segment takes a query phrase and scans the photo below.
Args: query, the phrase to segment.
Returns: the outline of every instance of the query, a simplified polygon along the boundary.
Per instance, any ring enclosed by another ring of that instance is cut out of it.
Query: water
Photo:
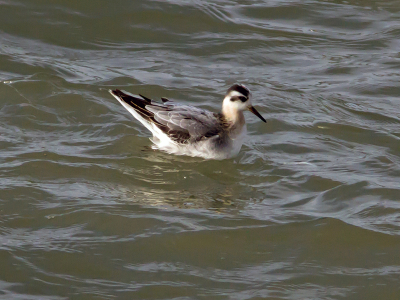
[[[398,1],[126,1],[52,1],[2,0],[0,8],[0,299],[325,299],[400,299],[400,250],[400,70],[400,5]],[[107,91],[113,87],[155,98],[166,97],[215,111],[220,109],[222,96],[228,87],[237,80],[252,89],[254,104],[267,120],[267,125],[251,114],[246,114],[249,137],[237,158],[221,161],[208,161],[149,150],[149,135]]]

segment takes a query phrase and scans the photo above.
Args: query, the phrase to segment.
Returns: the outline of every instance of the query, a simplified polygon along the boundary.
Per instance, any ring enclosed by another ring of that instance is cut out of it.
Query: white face
[[[238,113],[245,110],[249,110],[258,117],[264,122],[266,123],[266,121],[255,108],[251,105],[251,94],[249,90],[243,85],[238,84],[234,84],[233,86],[229,88],[223,102],[222,112],[227,118],[234,119],[237,117]]]
[[[250,97],[247,97],[239,92],[237,91],[232,91],[228,93],[224,99],[223,104],[225,106],[235,110],[242,111],[246,110],[250,107],[252,106],[251,101],[251,95],[248,96]]]

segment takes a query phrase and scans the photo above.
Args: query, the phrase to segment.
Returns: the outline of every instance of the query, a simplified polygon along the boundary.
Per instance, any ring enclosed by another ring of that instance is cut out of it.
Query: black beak
[[[267,122],[259,113],[253,106],[251,106],[247,109],[257,116],[264,122],[267,123]]]

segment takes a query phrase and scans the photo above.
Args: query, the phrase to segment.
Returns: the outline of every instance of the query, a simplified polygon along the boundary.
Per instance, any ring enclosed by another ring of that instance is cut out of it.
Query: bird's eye
[[[243,96],[235,96],[230,99],[232,102],[237,101],[245,102],[249,99],[247,97]]]

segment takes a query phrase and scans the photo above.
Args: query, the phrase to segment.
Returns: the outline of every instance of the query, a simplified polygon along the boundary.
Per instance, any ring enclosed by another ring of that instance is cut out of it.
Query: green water
[[[400,299],[400,40],[400,2],[396,1],[128,1],[2,0],[0,9],[0,299],[239,299],[372,299]],[[234,82],[245,83],[253,93],[253,103],[269,123],[264,123],[250,113],[246,115],[249,135],[237,158],[221,161],[170,155],[150,149],[149,133],[106,90],[116,88],[157,99],[164,97],[218,112],[224,92]]]

